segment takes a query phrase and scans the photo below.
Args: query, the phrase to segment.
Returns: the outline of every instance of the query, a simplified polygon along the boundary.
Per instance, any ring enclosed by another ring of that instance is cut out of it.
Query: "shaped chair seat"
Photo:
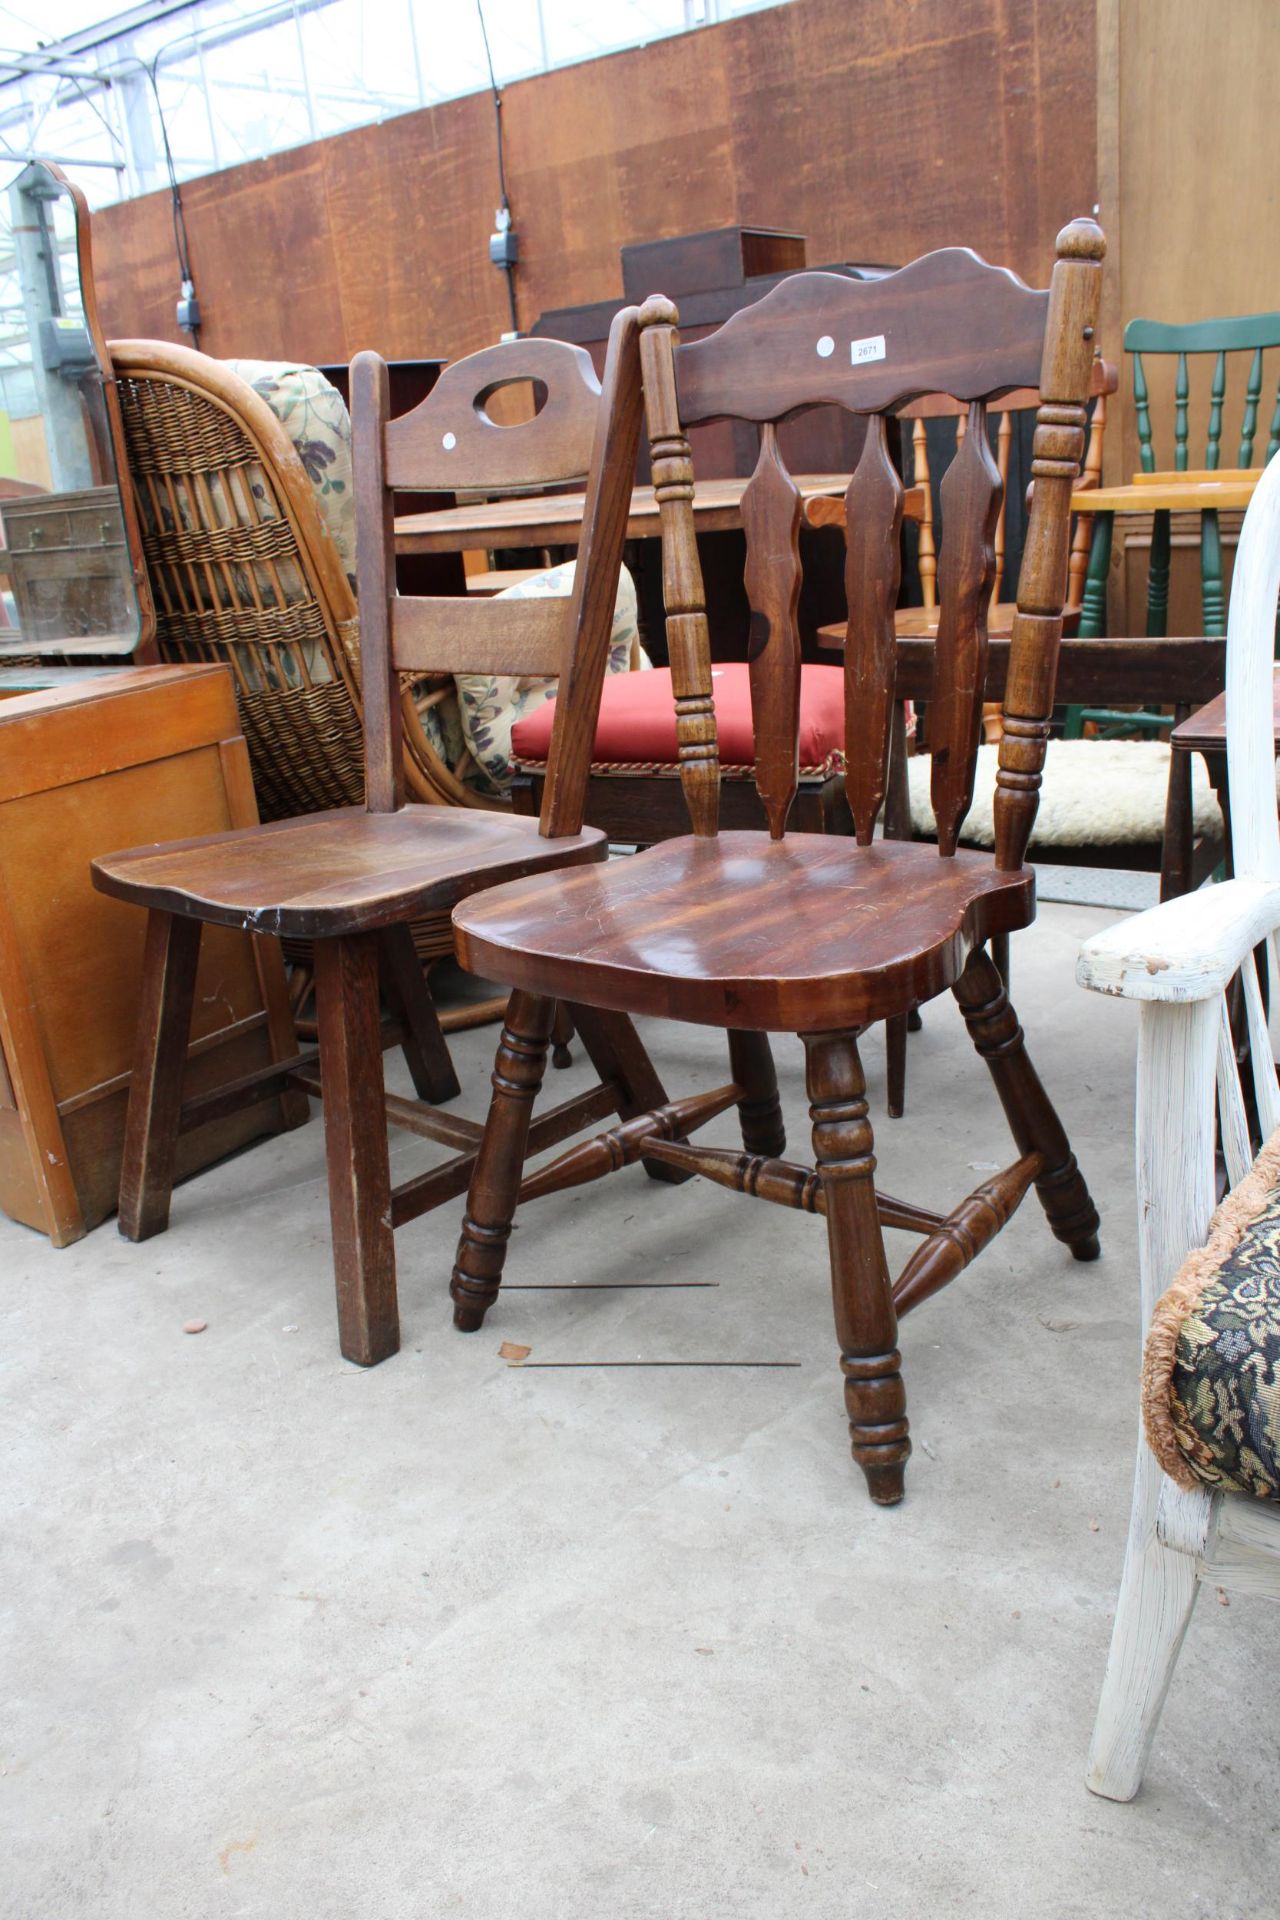
[[[1034,916],[1034,878],[1028,869],[1000,871],[981,855],[958,854],[944,863],[930,846],[883,841],[866,847],[835,837],[798,835],[774,842],[765,834],[738,832],[668,841],[643,853],[586,871],[517,881],[460,906],[453,917],[461,959],[470,970],[537,994],[572,971],[574,998],[597,1006],[732,1028],[789,1032],[863,1026],[935,997],[957,981],[970,952],[993,935],[1025,927]]]
[[[396,813],[376,814],[345,808],[242,830],[104,856],[93,864],[95,883],[103,892],[168,913],[284,937],[329,937],[394,925],[426,911],[446,910],[468,893],[541,868],[603,858],[608,844],[595,828],[551,839],[540,834],[538,819],[409,804]]]

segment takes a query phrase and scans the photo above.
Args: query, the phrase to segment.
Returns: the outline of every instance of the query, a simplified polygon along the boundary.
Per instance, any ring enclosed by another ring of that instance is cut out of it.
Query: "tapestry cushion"
[[[677,748],[671,675],[668,669],[656,669],[642,677],[605,683],[592,758],[596,766],[628,765],[665,767],[675,765]],[[808,664],[802,668],[799,741],[801,770],[824,775],[843,770],[844,714],[843,668]],[[726,663],[711,668],[720,758],[724,769],[750,769],[755,763],[748,666]],[[519,722],[511,738],[515,756],[520,762],[544,763],[549,747],[552,713],[545,705],[540,712]]]
[[[513,730],[519,725],[537,724],[530,717],[545,711],[543,759],[550,741],[552,714],[547,710],[553,701],[557,683],[555,677],[460,674],[455,676],[459,700],[461,729],[468,748],[493,789],[500,792],[510,788],[513,771]],[[628,570],[621,569],[607,663],[607,675],[629,675],[633,665],[647,669],[651,665],[639,645],[636,591]],[[573,591],[575,563],[571,561],[533,575],[494,596],[495,600],[541,597],[567,598]]]
[[[1141,1407],[1148,1440],[1166,1473],[1183,1487],[1206,1486],[1280,1501],[1280,1136],[1277,1132],[1265,1146],[1247,1177],[1228,1195],[1212,1219],[1207,1244],[1191,1255],[1156,1307],[1145,1347]]]
[[[1039,807],[1030,838],[1030,849],[1161,843],[1163,835],[1171,746],[1159,741],[1101,741],[1083,739],[1049,741]],[[999,746],[979,747],[973,802],[959,837],[964,845],[994,847],[993,804]],[[1222,830],[1221,814],[1200,754],[1191,757],[1194,832],[1199,837],[1220,837]],[[908,763],[912,832],[921,837],[933,837],[935,828],[929,793],[931,758],[921,754]]]

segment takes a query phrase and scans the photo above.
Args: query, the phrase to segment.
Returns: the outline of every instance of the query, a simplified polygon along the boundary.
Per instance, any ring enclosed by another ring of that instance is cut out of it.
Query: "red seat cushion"
[[[677,748],[671,675],[666,668],[612,675],[604,682],[593,756],[595,764],[675,765]],[[803,770],[830,773],[843,767],[844,719],[843,668],[808,664],[802,668],[798,762]],[[728,663],[713,666],[712,675],[721,764],[725,767],[752,767],[755,761],[748,666]],[[549,751],[555,702],[549,702],[515,725],[512,735],[513,758],[524,763],[544,763]]]

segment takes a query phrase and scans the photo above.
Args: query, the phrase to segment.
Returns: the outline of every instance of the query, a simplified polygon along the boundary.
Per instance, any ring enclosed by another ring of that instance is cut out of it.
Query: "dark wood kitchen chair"
[[[465,1190],[483,1128],[438,1106],[459,1092],[408,928],[484,885],[541,869],[604,859],[605,836],[582,826],[583,795],[614,610],[642,409],[636,309],[615,318],[602,390],[583,349],[537,339],[493,347],[449,367],[426,400],[406,416],[389,419],[386,365],[373,353],[358,356],[353,371],[366,806],[332,809],[236,832],[106,856],[93,865],[96,886],[151,911],[120,1196],[120,1231],[141,1240],[167,1226],[177,1136],[203,1120],[298,1086],[323,1097],[340,1339],[347,1358],[373,1365],[399,1347],[393,1229]],[[401,598],[394,589],[393,490],[495,489],[560,483],[589,473],[583,535],[572,598],[507,600]],[[563,674],[552,760],[541,817],[406,802],[399,675],[458,671]],[[202,1098],[183,1099],[181,1082],[202,924],[211,923],[314,942],[320,1048]],[[666,1097],[627,1018],[584,1009],[574,1020],[602,1084],[545,1115],[529,1136],[531,1147],[554,1145],[615,1111],[627,1120]],[[460,1150],[456,1156],[392,1190],[384,1112],[393,1124]],[[383,1096],[381,994],[389,1001],[420,1100]],[[527,425],[500,428],[485,410],[499,388],[530,380],[544,403]]]
[[[683,786],[693,832],[605,866],[521,880],[460,904],[453,917],[463,964],[514,987],[500,1046],[490,1116],[472,1181],[451,1289],[459,1328],[476,1329],[496,1297],[517,1199],[580,1183],[644,1155],[750,1195],[826,1215],[838,1339],[855,1456],[878,1503],[900,1500],[909,1445],[897,1319],[956,1276],[999,1231],[1034,1184],[1052,1232],[1083,1261],[1098,1256],[1098,1217],[1058,1116],[1040,1084],[986,942],[1034,918],[1034,877],[1024,859],[1045,751],[1068,570],[1071,494],[1083,450],[1105,241],[1088,219],[1061,232],[1051,289],[1039,293],[961,248],[937,252],[875,283],[796,274],[703,340],[679,346],[671,303],[651,298],[640,312],[650,451],[663,524],[665,590]],[[530,1114],[543,1073],[555,1001],[565,995],[597,1007],[721,1027],[750,1052],[757,1100],[770,1079],[767,1032],[797,1033],[804,1043],[816,1168],[782,1160],[782,1145],[733,1151],[690,1144],[661,1112],[640,1117],[521,1179]],[[901,1015],[951,988],[1008,1118],[1018,1158],[945,1215],[879,1195],[858,1034],[868,1023]],[[823,402],[867,416],[866,448],[848,490],[847,790],[857,838],[784,833],[797,781],[799,497],[778,450],[776,421]],[[906,400],[939,389],[969,402],[969,431],[944,483],[939,626],[932,700],[937,846],[872,839],[888,776],[903,486],[886,450],[886,417]],[[757,779],[770,831],[717,833],[718,760],[707,630],[691,510],[690,426],[725,417],[762,424],[761,456],[745,502]],[[1000,763],[995,858],[956,849],[970,801],[980,723],[1000,481],[984,427],[989,398],[1034,383],[1041,393],[1032,468],[1035,484],[1018,593]],[[891,1285],[881,1227],[919,1232],[923,1242]]]

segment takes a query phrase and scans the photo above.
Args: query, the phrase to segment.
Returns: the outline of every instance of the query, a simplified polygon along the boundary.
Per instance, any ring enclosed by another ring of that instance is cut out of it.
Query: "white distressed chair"
[[[1231,1186],[1248,1172],[1252,1154],[1225,995],[1237,971],[1242,975],[1257,1112],[1263,1141],[1280,1126],[1280,1099],[1254,949],[1264,948],[1273,1009],[1280,1003],[1280,833],[1277,826],[1272,689],[1274,640],[1280,579],[1280,458],[1276,455],[1259,484],[1239,538],[1228,624],[1227,749],[1236,879],[1173,900],[1115,926],[1085,944],[1076,973],[1082,986],[1140,1002],[1136,1133],[1140,1284],[1144,1343],[1155,1304],[1192,1250],[1204,1244],[1215,1203],[1215,1111]],[[1101,1796],[1128,1801],[1139,1787],[1192,1609],[1201,1583],[1280,1598],[1280,1508],[1239,1495],[1182,1490],[1164,1474],[1140,1432],[1130,1529],[1113,1636],[1088,1763],[1087,1785]]]

